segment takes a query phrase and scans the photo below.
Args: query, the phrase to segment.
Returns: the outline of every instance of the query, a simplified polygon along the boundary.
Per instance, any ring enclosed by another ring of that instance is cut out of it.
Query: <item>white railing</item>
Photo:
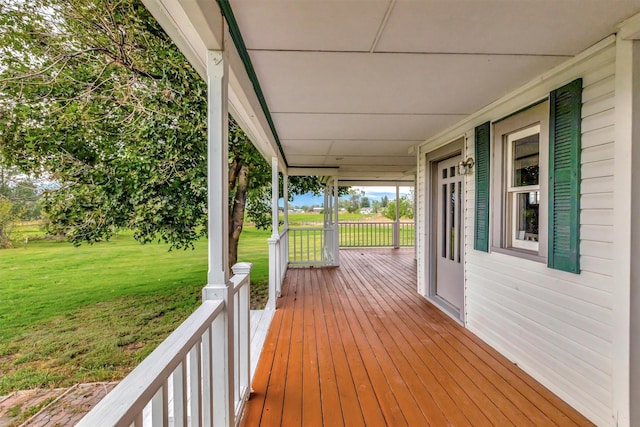
[[[269,297],[266,308],[274,311],[276,299],[281,295],[281,289],[289,263],[288,248],[288,229],[284,229],[280,234],[274,235],[268,239],[269,251]]]
[[[414,222],[339,222],[339,238],[340,247],[405,247],[414,245]]]
[[[402,247],[413,247],[415,244],[415,222],[398,222],[399,246]]]
[[[238,269],[246,274],[237,274],[232,277],[229,291],[234,301],[228,308],[223,299],[203,301],[202,305],[190,316],[88,414],[80,421],[79,426],[93,427],[98,426],[232,426],[237,425],[250,391],[249,297],[250,293],[249,265]],[[233,329],[225,322],[228,313],[233,312]],[[226,365],[234,372],[231,378],[225,370]],[[232,340],[227,339],[229,331],[233,331]]]
[[[328,235],[333,234],[333,228],[289,228],[288,233],[289,265],[306,266],[317,266],[330,265],[334,262],[331,255],[332,249],[327,247],[329,242],[326,241]]]
[[[279,240],[279,259],[278,284],[278,293],[279,293],[285,277],[289,262],[289,245],[288,234],[289,230],[285,229],[280,233]]]

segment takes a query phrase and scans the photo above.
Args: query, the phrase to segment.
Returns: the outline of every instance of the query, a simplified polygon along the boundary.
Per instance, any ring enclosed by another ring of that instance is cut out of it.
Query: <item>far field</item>
[[[0,395],[21,389],[72,385],[78,382],[119,380],[145,357],[199,305],[201,290],[206,280],[207,263],[206,240],[196,241],[194,249],[169,251],[166,244],[139,245],[129,232],[124,232],[107,242],[77,247],[63,241],[43,239],[36,223],[17,229],[15,249],[0,250]],[[252,273],[252,299],[255,306],[264,303],[268,273],[268,250],[266,241],[271,232],[245,225],[240,242],[239,260],[255,263]],[[322,223],[322,214],[291,214],[291,225],[307,225]],[[382,218],[356,214],[341,215],[341,220],[386,220]]]

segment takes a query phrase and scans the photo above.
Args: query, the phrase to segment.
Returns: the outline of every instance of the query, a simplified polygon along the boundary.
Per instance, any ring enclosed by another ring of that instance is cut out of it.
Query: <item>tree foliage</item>
[[[399,200],[399,217],[413,219],[414,215],[413,200],[410,196],[402,195]],[[392,200],[387,202],[387,206],[383,209],[382,214],[386,217],[395,221],[396,217],[396,200]]]
[[[0,156],[0,196],[3,196],[7,202],[10,202],[12,206],[11,211],[15,218],[21,220],[35,220],[40,219],[41,209],[40,198],[38,192],[37,183],[28,175],[21,173],[15,168],[4,166]]]
[[[190,247],[193,241],[206,233],[207,195],[206,170],[207,116],[206,85],[139,0],[16,0],[0,4],[0,151],[9,163],[31,174],[46,173],[61,186],[44,194],[44,208],[49,216],[51,233],[66,235],[75,244],[106,240],[120,227],[132,228],[138,241],[164,240],[176,248]],[[235,123],[230,122],[230,234],[240,236],[244,214],[244,201],[248,200],[249,216],[260,226],[267,224],[270,211],[264,207],[269,195],[270,169]],[[320,185],[316,178],[306,178],[299,188],[318,190]]]
[[[15,213],[14,205],[8,198],[0,194],[0,248],[8,248],[12,246],[11,237],[11,233],[18,218],[16,211]]]

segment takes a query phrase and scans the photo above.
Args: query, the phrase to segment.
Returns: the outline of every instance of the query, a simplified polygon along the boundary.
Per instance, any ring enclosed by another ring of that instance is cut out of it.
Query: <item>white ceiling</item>
[[[231,4],[271,114],[289,166],[338,166],[341,178],[402,178],[415,167],[415,158],[408,149],[439,132],[614,32],[618,23],[640,11],[640,0],[364,0],[231,0]]]

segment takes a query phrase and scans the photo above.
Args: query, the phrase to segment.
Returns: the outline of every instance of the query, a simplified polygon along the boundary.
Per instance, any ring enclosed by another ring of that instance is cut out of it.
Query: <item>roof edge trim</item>
[[[229,32],[236,47],[239,55],[245,67],[248,76],[252,83],[256,95],[264,113],[281,155],[284,162],[287,167],[289,166],[267,104],[249,55],[241,33],[231,7],[229,0],[216,0],[229,27]]]

